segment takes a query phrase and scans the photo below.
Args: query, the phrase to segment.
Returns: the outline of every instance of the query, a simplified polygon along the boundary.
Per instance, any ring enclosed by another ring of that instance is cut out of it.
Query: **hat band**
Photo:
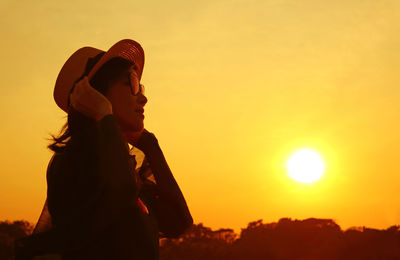
[[[80,77],[82,78],[87,75],[88,75],[91,70],[95,65],[101,58],[106,52],[100,52],[100,53],[93,57],[89,58],[88,59],[86,63],[85,71],[83,75]]]

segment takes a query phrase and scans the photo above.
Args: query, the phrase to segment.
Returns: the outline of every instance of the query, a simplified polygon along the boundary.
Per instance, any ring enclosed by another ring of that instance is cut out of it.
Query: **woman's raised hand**
[[[101,120],[105,115],[112,114],[112,105],[108,99],[102,94],[91,86],[88,80],[87,75],[83,79],[76,83],[75,87],[70,95],[70,105],[76,110],[91,118],[95,119],[97,121]]]
[[[131,143],[133,145],[138,148],[146,154],[152,147],[157,146],[158,142],[158,141],[154,134],[145,129],[143,129],[140,134],[139,136],[135,136],[135,141],[133,144]]]

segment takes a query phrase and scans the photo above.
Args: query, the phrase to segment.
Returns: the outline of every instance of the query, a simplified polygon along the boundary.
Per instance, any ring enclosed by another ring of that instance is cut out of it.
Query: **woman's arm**
[[[101,119],[98,123],[99,131],[99,141],[98,145],[99,157],[99,173],[105,184],[107,195],[104,199],[102,212],[99,212],[98,215],[108,217],[108,219],[104,219],[105,223],[98,223],[100,226],[109,223],[114,223],[119,220],[121,214],[124,210],[133,205],[135,205],[139,190],[134,178],[132,166],[129,160],[129,148],[120,128],[113,114],[108,114]]]
[[[113,114],[112,105],[108,98],[90,85],[88,77],[86,76],[75,84],[75,88],[70,95],[70,112],[77,112],[74,116],[82,116],[87,118],[90,122],[89,127],[92,128],[94,122],[97,129],[92,130],[97,133],[88,133],[75,143],[75,147],[71,153],[74,157],[70,162],[78,167],[74,171],[80,172],[87,163],[82,157],[93,158],[88,152],[82,156],[81,147],[86,140],[92,138],[91,134],[97,134],[98,139],[94,141],[94,153],[98,156],[97,159],[89,163],[88,173],[95,171],[95,178],[99,178],[101,182],[105,185],[105,194],[102,203],[104,210],[100,209],[99,215],[104,216],[93,223],[100,227],[118,220],[121,210],[127,207],[131,202],[133,196],[137,196],[138,192],[138,188],[130,173],[129,151],[127,143]],[[79,136],[81,131],[75,131],[75,136]],[[87,174],[85,171],[81,174]],[[81,129],[85,132],[86,129]]]
[[[155,205],[153,205],[158,222],[160,231],[167,237],[178,237],[193,224],[193,220],[183,195],[168,165],[156,138],[153,134],[145,130],[135,145],[138,148],[143,151],[156,180],[157,186],[157,191],[158,195],[155,200]]]

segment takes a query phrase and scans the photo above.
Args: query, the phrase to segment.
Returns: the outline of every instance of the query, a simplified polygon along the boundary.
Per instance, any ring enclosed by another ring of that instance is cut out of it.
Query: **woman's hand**
[[[130,144],[136,147],[145,153],[149,150],[152,146],[157,145],[158,141],[154,134],[150,132],[145,129],[144,129],[140,132],[131,132],[125,133],[125,136]]]
[[[76,83],[75,87],[70,95],[70,106],[87,116],[92,118],[98,121],[102,119],[105,115],[112,114],[112,106],[109,100],[102,94],[91,86],[88,80],[87,75],[83,79]]]
[[[131,144],[131,145],[136,147],[136,144],[141,135],[144,130],[143,128],[141,131],[129,132],[124,132],[124,135],[128,143]]]

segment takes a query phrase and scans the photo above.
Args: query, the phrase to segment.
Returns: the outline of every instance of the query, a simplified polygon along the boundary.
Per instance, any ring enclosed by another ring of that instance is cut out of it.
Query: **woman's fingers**
[[[104,114],[112,113],[112,108],[111,104],[107,98],[102,94],[91,86],[86,76],[85,78],[77,82],[74,89],[70,95],[70,104],[77,110],[84,114],[97,120],[97,119],[101,118]]]
[[[92,117],[93,115],[93,114],[90,109],[87,108],[84,103],[80,103],[82,102],[74,96],[76,94],[71,94],[71,106],[76,110],[88,116]]]

